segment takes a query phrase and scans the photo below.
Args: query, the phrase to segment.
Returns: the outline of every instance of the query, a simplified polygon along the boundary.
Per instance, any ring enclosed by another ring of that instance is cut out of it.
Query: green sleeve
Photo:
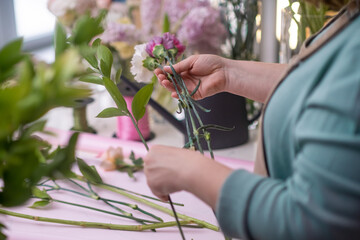
[[[354,34],[355,40],[349,42],[338,52],[335,58],[329,60],[329,68],[320,74],[321,80],[316,84],[303,104],[303,109],[295,118],[293,146],[295,150],[295,158],[291,159],[293,166],[293,173],[287,180],[279,180],[271,178],[263,178],[242,170],[238,170],[232,173],[223,185],[217,205],[217,216],[221,227],[226,235],[246,239],[274,239],[278,240],[305,239],[360,239],[360,42]],[[280,145],[277,151],[281,151]]]

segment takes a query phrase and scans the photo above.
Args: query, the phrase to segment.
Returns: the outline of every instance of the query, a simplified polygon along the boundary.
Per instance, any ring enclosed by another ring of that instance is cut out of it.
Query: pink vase
[[[141,141],[141,139],[133,124],[131,120],[128,116],[119,116],[121,117],[117,117],[117,127],[116,134],[117,138],[125,140],[137,141]],[[139,129],[143,136],[145,140],[150,138],[150,130],[149,117],[148,110],[147,108],[145,114],[142,119],[139,120],[138,125]],[[129,110],[131,113],[131,105],[133,98],[132,96],[124,96],[124,98],[127,104]]]

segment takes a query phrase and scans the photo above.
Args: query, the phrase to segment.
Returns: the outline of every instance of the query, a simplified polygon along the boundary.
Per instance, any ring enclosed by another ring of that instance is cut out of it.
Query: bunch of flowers
[[[198,113],[199,110],[207,112],[210,112],[192,98],[202,82],[199,81],[195,89],[190,94],[181,76],[175,70],[173,66],[177,61],[179,57],[186,49],[175,35],[167,32],[161,37],[155,37],[145,44],[142,44],[135,47],[136,51],[132,60],[133,65],[130,71],[134,74],[137,81],[143,82],[147,80],[147,78],[142,78],[147,74],[152,74],[152,71],[158,68],[162,69],[172,83],[179,98],[179,102],[178,106],[180,112],[184,111],[188,141],[186,147],[192,147],[197,149],[203,153],[202,147],[200,143],[200,138],[204,138],[211,155],[213,158],[210,142],[210,134],[207,129],[210,128],[225,131],[229,131],[230,129],[215,125],[204,125]],[[168,64],[172,70],[172,74],[166,73],[163,68],[164,64]]]
[[[167,32],[161,37],[157,36],[155,37],[147,43],[142,44],[135,46],[135,52],[131,61],[132,66],[130,70],[134,77],[136,81],[140,82],[149,83],[153,75],[153,71],[162,64],[166,57],[173,61],[185,51],[185,46],[181,44],[174,34]]]

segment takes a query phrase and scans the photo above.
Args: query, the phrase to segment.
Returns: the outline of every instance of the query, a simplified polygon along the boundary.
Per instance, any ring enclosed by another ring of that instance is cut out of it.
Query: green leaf
[[[0,69],[4,69],[15,64],[20,61],[21,51],[23,40],[23,38],[19,38],[5,45],[0,51]]]
[[[139,166],[139,167],[143,166],[143,160],[140,156],[140,158],[136,158],[134,153],[132,150],[131,153],[129,157],[129,158],[133,163],[135,166]]]
[[[46,120],[42,120],[44,121],[38,121],[32,124],[25,129],[22,135],[24,137],[29,137],[35,132],[43,131],[44,128],[46,124]]]
[[[97,39],[93,41],[92,46],[93,48],[97,48],[99,45],[100,47],[101,41],[100,37],[99,39],[98,37]]]
[[[56,24],[54,36],[54,42],[55,54],[55,58],[59,57],[66,49],[67,47],[66,39],[67,40],[66,32],[62,24],[58,22]]]
[[[92,167],[88,165],[85,161],[79,158],[78,158],[77,162],[80,171],[86,179],[92,183],[98,184],[103,182],[100,176],[95,167],[92,166]]]
[[[89,15],[84,15],[77,20],[74,26],[72,36],[72,40],[74,45],[80,45],[84,44],[88,45],[91,40],[96,36],[102,33],[104,30],[101,25],[101,23],[98,19],[90,17]]]
[[[104,84],[103,80],[99,77],[94,75],[86,75],[81,77],[80,76],[79,81],[95,84],[102,85],[104,85]]]
[[[170,22],[168,14],[166,13],[164,17],[163,24],[163,33],[170,32]]]
[[[33,205],[28,208],[33,208],[35,209],[40,207],[44,207],[48,205],[50,202],[49,200],[40,200],[42,201],[37,201],[33,203]]]
[[[138,121],[144,116],[144,115],[146,111],[146,105],[147,105],[153,91],[154,85],[152,84],[148,84],[140,89],[136,94],[133,99],[132,104],[132,113],[137,122]]]
[[[110,78],[112,63],[113,65],[113,57],[111,51],[107,47],[103,45],[99,45],[97,49],[97,56],[100,62],[100,67],[102,72],[106,77]]]
[[[32,195],[35,197],[42,199],[46,199],[47,200],[51,199],[50,194],[49,196],[45,190],[40,190],[39,188],[35,187],[33,187],[32,191]]]
[[[13,41],[4,46],[0,51],[0,83],[12,77],[15,73],[15,71],[14,66],[22,60],[24,56],[21,51],[21,50],[23,39],[21,38]]]
[[[79,48],[81,56],[94,68],[96,69],[100,68],[98,66],[98,62],[95,55],[96,55],[96,50],[86,45],[83,45]]]
[[[111,72],[111,68],[102,60],[100,60],[100,69],[102,73],[103,76],[106,77],[110,78]]]
[[[121,81],[122,70],[121,66],[120,66],[116,73],[115,82],[117,84],[119,84]]]
[[[109,93],[116,104],[119,110],[129,113],[126,102],[124,98],[120,92],[118,88],[113,81],[106,77],[104,77],[103,80],[106,88]]]
[[[96,116],[98,118],[107,118],[119,116],[128,116],[128,113],[121,110],[117,108],[107,108],[105,109]]]

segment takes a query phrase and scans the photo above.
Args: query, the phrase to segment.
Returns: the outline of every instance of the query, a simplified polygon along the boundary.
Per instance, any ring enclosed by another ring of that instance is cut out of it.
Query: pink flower
[[[175,48],[178,50],[178,53],[176,54],[180,55],[184,52],[185,48],[185,46],[181,44],[179,40],[177,39],[175,35],[168,32],[163,34],[163,44],[166,50],[172,49]]]
[[[149,42],[146,46],[146,52],[152,57],[154,57],[153,52],[155,46],[159,45],[163,45],[166,50],[175,49],[177,49],[177,55],[181,55],[185,50],[185,46],[181,44],[179,40],[177,39],[175,35],[168,32],[167,32],[161,37],[157,36],[155,37],[151,40]]]
[[[156,36],[151,40],[150,40],[146,46],[146,52],[152,57],[154,57],[153,53],[154,47],[158,45],[162,45],[163,43],[163,38],[161,37]]]

